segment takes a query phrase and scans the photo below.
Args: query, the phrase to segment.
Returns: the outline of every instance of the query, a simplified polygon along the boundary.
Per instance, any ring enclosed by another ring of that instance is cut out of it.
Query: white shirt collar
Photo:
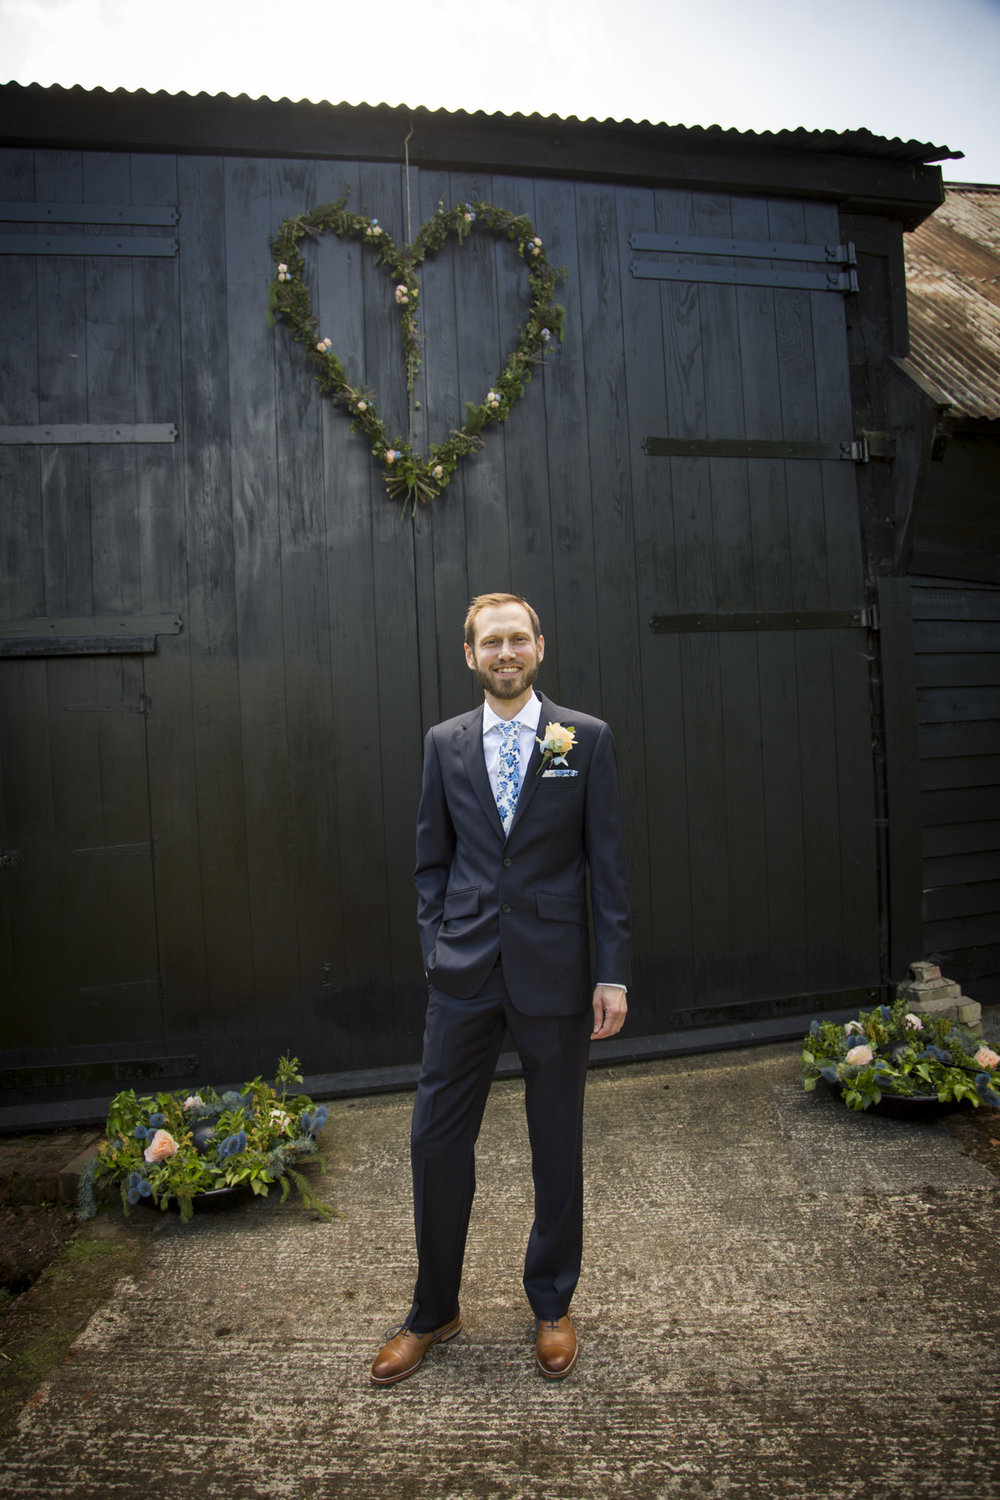
[[[516,716],[519,724],[534,734],[539,724],[542,706],[541,701],[537,694],[533,691],[528,701]],[[503,719],[494,712],[488,703],[484,701],[483,733],[484,737],[499,725],[502,725],[509,721]]]

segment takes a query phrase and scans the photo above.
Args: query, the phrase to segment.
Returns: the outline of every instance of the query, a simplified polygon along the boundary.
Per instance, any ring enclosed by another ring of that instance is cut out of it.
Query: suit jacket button
[[[503,913],[509,913],[511,910],[510,904],[504,903],[501,909]]]
[[[509,867],[512,863],[512,859],[509,857],[505,857],[503,860],[503,867]]]

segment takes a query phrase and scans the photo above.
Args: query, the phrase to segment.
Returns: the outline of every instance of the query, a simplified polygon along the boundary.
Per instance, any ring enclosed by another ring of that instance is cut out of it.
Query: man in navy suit
[[[430,1348],[460,1332],[459,1289],[475,1180],[474,1148],[505,1028],[522,1059],[536,1213],[525,1255],[523,1285],[536,1318],[535,1360],[542,1375],[559,1380],[574,1366],[579,1346],[568,1309],[580,1272],[582,1241],[582,1115],[589,1042],[616,1035],[625,1020],[631,923],[613,736],[597,718],[559,707],[532,688],[545,652],[538,617],[527,601],[511,594],[488,594],[473,600],[466,618],[466,660],[484,690],[484,705],[433,728],[426,737],[423,782],[417,822],[418,923],[429,990],[423,1053],[411,1134],[418,1272],[412,1307],[403,1326],[388,1338],[370,1370],[374,1383],[389,1385],[415,1372]],[[597,984],[591,991],[587,888],[588,872]]]

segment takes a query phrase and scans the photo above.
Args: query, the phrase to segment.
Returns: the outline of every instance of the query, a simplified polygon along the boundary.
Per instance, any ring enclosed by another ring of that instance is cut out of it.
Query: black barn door
[[[838,248],[837,213],[822,206],[637,193],[623,250],[623,282],[631,362],[629,394],[632,446],[645,454],[635,490],[649,825],[651,977],[657,1013],[651,1031],[848,1007],[866,1000],[881,981],[874,784],[869,693],[870,655],[856,487],[845,321],[852,272],[849,247]]]

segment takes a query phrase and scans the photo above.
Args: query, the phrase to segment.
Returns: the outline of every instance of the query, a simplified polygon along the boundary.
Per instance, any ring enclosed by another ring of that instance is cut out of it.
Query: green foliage
[[[133,1089],[117,1094],[109,1108],[105,1134],[90,1172],[84,1176],[79,1199],[79,1217],[90,1218],[96,1210],[95,1185],[105,1183],[119,1188],[125,1213],[144,1197],[164,1210],[175,1201],[183,1220],[190,1219],[198,1195],[243,1186],[263,1197],[275,1182],[290,1175],[308,1206],[328,1218],[334,1211],[319,1201],[296,1165],[312,1157],[319,1162],[315,1138],[326,1122],[327,1110],[303,1094],[288,1097],[287,1086],[303,1082],[297,1058],[283,1057],[275,1075],[282,1095],[258,1077],[245,1084],[241,1092],[230,1091],[220,1095],[210,1087],[193,1096],[181,1091],[138,1097]],[[283,1196],[287,1196],[287,1183],[282,1182]]]
[[[936,1098],[942,1103],[967,1101],[977,1107],[981,1102],[1000,1108],[1000,1083],[995,1052],[980,1039],[944,1016],[916,1016],[909,1012],[905,1000],[899,999],[890,1007],[882,1005],[843,1026],[828,1020],[814,1020],[801,1052],[803,1089],[813,1091],[821,1078],[840,1089],[845,1104],[860,1111],[880,1102],[883,1096]]]
[[[304,346],[321,390],[351,415],[351,429],[364,432],[374,457],[382,463],[388,494],[415,512],[417,503],[427,503],[449,483],[461,458],[483,447],[482,431],[491,423],[506,421],[552,336],[564,337],[564,309],[553,300],[564,270],[549,267],[543,244],[528,218],[486,202],[464,203],[438,211],[422,226],[412,244],[399,246],[373,217],[346,211],[347,192],[338,200],[285,221],[272,242],[276,273],[269,290],[268,322],[281,318]],[[465,423],[424,456],[415,452],[412,443],[413,392],[421,363],[417,313],[421,289],[415,273],[427,255],[439,249],[452,234],[462,245],[473,230],[511,239],[528,268],[530,306],[516,345],[483,403],[469,403]],[[329,338],[321,338],[304,277],[306,267],[301,245],[306,235],[315,238],[326,232],[362,241],[395,282],[411,412],[411,438],[391,438],[368,387],[353,387]]]

